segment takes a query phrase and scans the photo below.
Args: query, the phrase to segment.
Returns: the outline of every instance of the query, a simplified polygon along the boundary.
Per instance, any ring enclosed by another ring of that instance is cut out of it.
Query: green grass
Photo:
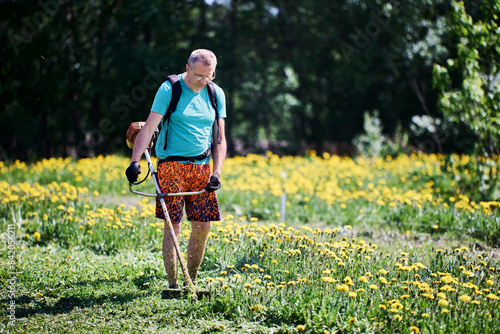
[[[289,160],[271,156],[264,158],[250,157],[246,160],[228,160],[223,178],[226,185],[218,193],[225,221],[213,224],[198,281],[199,287],[212,290],[213,298],[196,301],[161,299],[161,291],[167,287],[161,256],[162,222],[153,218],[154,201],[129,194],[122,175],[128,160],[114,156],[81,161],[61,160],[44,161],[31,166],[1,164],[0,189],[0,240],[6,245],[0,252],[5,260],[0,272],[3,293],[0,329],[12,333],[47,332],[104,333],[297,333],[412,333],[495,333],[499,327],[500,295],[499,284],[500,254],[494,246],[498,244],[499,218],[492,202],[493,211],[485,211],[454,189],[450,176],[440,173],[436,161],[424,156],[411,161],[378,160],[357,168],[348,160],[310,158]],[[285,223],[280,223],[280,187],[288,189]],[[185,221],[179,244],[184,252],[190,225]],[[13,325],[8,324],[11,302],[16,316]],[[152,193],[151,184],[144,184],[137,188]],[[337,178],[340,192],[328,180]],[[280,176],[286,168],[287,183]],[[7,261],[14,259],[16,265],[10,268]],[[11,246],[14,232],[16,249]],[[338,174],[326,174],[330,168]],[[293,172],[302,169],[300,176]]]

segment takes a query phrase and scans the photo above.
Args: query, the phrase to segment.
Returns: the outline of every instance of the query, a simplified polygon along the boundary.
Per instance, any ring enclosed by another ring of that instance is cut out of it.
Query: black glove
[[[139,162],[135,161],[132,161],[129,167],[127,168],[125,173],[130,184],[131,184],[137,181],[139,173],[140,175],[141,173],[141,168]]]
[[[205,191],[210,193],[217,190],[222,187],[221,186],[220,176],[219,173],[213,173],[211,177],[210,176],[210,180],[207,184],[205,188]]]

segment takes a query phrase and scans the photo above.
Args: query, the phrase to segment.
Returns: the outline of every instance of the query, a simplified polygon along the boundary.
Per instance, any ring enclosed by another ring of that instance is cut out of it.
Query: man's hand
[[[139,162],[135,161],[132,161],[129,167],[127,168],[125,173],[130,184],[131,184],[137,181],[139,173],[140,175],[141,173],[141,168]]]
[[[210,193],[211,192],[218,190],[220,188],[221,188],[220,174],[216,172],[215,174],[214,172],[210,178],[210,179],[205,188],[205,191]]]

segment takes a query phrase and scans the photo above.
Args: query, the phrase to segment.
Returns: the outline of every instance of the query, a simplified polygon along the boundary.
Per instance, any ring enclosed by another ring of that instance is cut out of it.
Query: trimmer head
[[[211,297],[212,292],[208,290],[196,289],[180,288],[178,289],[166,289],[162,291],[162,299],[179,299],[186,298],[198,300],[202,298],[207,298]]]

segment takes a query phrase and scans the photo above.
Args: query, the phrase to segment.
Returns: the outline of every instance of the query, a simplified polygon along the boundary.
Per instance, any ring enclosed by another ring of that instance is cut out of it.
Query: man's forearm
[[[222,139],[220,144],[217,144],[216,148],[214,152],[213,163],[213,173],[217,173],[221,174],[223,164],[226,156],[227,148],[227,144],[225,139]]]

